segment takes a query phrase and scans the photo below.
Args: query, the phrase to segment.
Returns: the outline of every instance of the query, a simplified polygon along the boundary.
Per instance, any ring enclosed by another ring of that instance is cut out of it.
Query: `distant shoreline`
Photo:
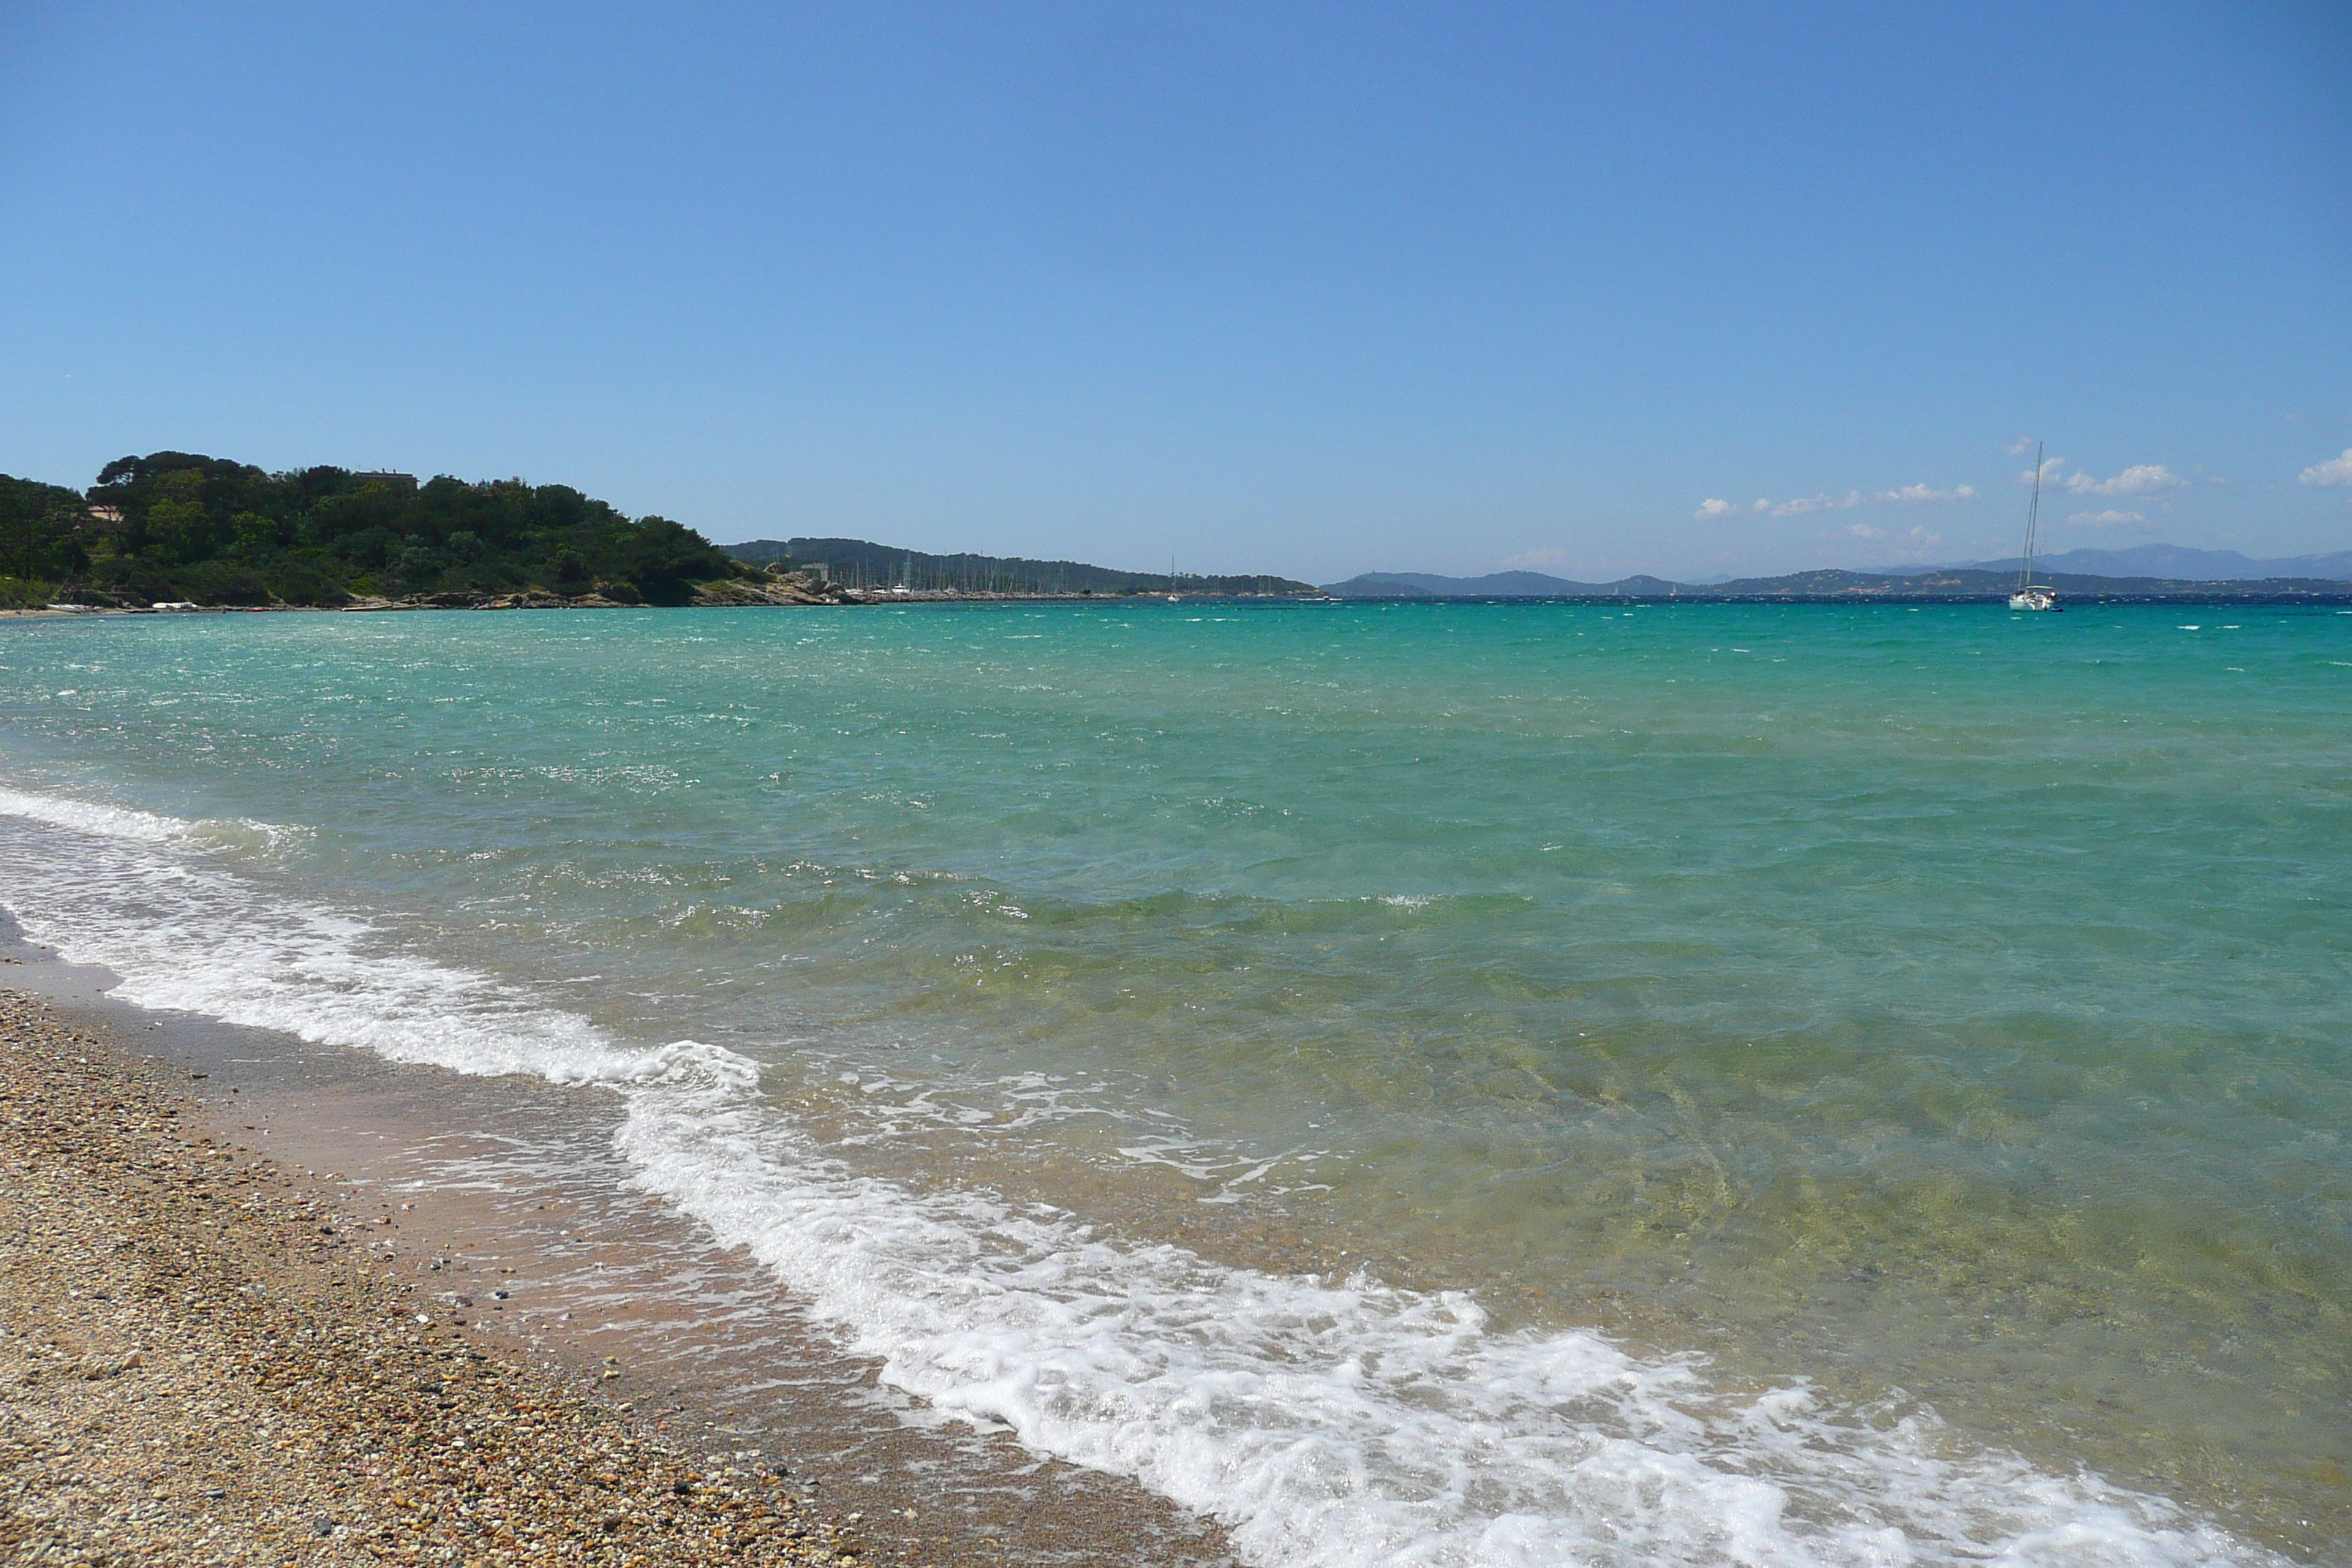
[[[349,614],[551,610],[687,610],[765,608],[865,607],[917,605],[1055,604],[1079,605],[1118,605],[1149,602],[1315,605],[1799,605],[2006,606],[2005,594],[1934,595],[1858,592],[1803,595],[1712,595],[1704,593],[1550,595],[1352,595],[1166,594],[1118,595],[969,593],[928,590],[899,593],[866,590],[822,600],[693,603],[682,605],[632,605],[607,600],[508,604],[363,603],[341,605],[197,605],[184,609],[91,605],[0,608],[0,620],[268,614]],[[2352,583],[2337,592],[2250,593],[2204,592],[2097,594],[2071,591],[2061,596],[2069,606],[2352,606]]]

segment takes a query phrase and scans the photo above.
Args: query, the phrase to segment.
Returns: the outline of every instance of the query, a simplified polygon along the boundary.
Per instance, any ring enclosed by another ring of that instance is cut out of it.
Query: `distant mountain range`
[[[2214,551],[2153,542],[2118,550],[2080,549],[2037,557],[2037,568],[2084,575],[2201,581],[2225,581],[2279,577],[2352,580],[2352,550],[2276,559],[2252,559],[2234,551]],[[1972,567],[2013,573],[2019,569],[2019,558],[1969,563]]]
[[[2020,563],[2013,558],[1954,566],[1900,568],[1878,572],[1830,570],[1697,584],[1679,583],[1644,574],[1602,583],[1582,582],[1529,571],[1510,571],[1467,578],[1413,573],[1370,573],[1325,587],[1324,592],[1341,597],[1424,598],[1654,596],[1755,598],[1832,596],[1978,597],[2000,594],[2013,581]],[[2036,578],[2074,595],[2176,597],[2186,593],[2212,594],[2216,584],[2233,584],[2231,593],[2352,594],[2352,551],[2275,560],[2253,560],[2238,552],[2151,543],[2120,550],[2074,550],[2036,559]]]

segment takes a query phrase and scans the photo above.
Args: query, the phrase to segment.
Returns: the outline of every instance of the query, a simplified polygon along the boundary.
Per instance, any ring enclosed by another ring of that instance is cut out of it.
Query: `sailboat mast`
[[[2021,566],[2019,591],[2023,593],[2032,584],[2032,564],[2038,530],[2038,513],[2039,493],[2043,466],[2043,444],[2037,442],[2032,494],[2029,510],[2029,519]]]

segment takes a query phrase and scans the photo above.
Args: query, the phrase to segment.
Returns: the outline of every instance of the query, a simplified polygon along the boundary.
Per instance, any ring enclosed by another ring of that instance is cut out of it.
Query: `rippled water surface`
[[[629,1145],[655,1185],[751,1247],[929,1397],[1009,1419],[1030,1439],[1223,1512],[1261,1561],[2101,1561],[2352,1560],[2352,616],[2306,609],[2108,608],[2029,618],[1986,607],[1150,603],[1073,606],[166,618],[0,624],[0,897],[37,936],[115,965],[139,996],[465,1068],[649,1085]]]

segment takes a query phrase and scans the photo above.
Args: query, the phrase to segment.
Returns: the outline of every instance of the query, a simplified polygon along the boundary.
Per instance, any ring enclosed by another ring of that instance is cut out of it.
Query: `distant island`
[[[2084,548],[2037,556],[2036,568],[2093,576],[2210,582],[2273,578],[2352,579],[2352,550],[2286,558],[2256,559],[2231,550],[2215,551],[2163,543],[2150,543],[2114,550]],[[2014,574],[2021,566],[2018,557],[1970,563],[1969,566]]]
[[[1703,583],[1683,583],[1644,574],[1600,583],[1576,581],[1529,571],[1511,571],[1468,578],[1410,573],[1370,573],[1323,587],[1332,597],[1366,599],[1548,598],[1668,598],[1748,602],[1882,600],[1965,601],[2004,599],[2015,584],[2019,563],[2013,560],[1873,572],[1832,569]],[[2119,551],[2081,550],[2037,559],[2036,578],[2068,597],[2115,602],[2140,599],[2216,598],[2352,601],[2352,551],[2273,561],[2255,561],[2241,554],[2157,544]]]

